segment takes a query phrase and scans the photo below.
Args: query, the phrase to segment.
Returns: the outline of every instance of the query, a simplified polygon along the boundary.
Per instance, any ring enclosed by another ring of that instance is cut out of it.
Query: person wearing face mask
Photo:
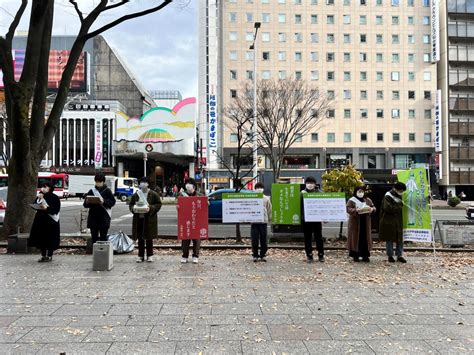
[[[365,197],[365,186],[359,186],[354,189],[353,196],[348,201],[346,205],[347,213],[349,214],[348,227],[348,238],[347,245],[349,252],[349,256],[353,258],[354,262],[359,262],[359,258],[362,257],[363,262],[370,262],[370,251],[372,248],[371,223],[371,214],[375,212],[375,208],[373,203],[370,198]]]
[[[197,191],[196,187],[197,187],[196,181],[192,178],[188,178],[185,182],[185,189],[179,193],[179,196],[185,197],[196,196],[202,196]],[[201,241],[200,239],[192,239],[193,246],[192,261],[195,264],[199,263],[199,257]],[[182,240],[182,256],[181,263],[188,263],[190,245],[192,240]]]
[[[393,243],[396,242],[396,248],[395,252],[397,257],[397,262],[406,263],[406,259],[402,256],[403,252],[403,213],[402,215],[403,203],[402,196],[404,191],[406,191],[406,184],[397,181],[392,190],[386,193],[382,201],[379,224],[379,239],[382,241],[386,241],[386,250],[389,262],[395,262],[393,255]]]
[[[271,220],[272,214],[272,205],[269,197],[264,195],[263,197],[264,219],[264,223],[251,223],[251,230],[252,254],[254,263],[255,262],[261,261],[266,263],[266,253],[268,249],[267,244],[267,223]],[[263,183],[259,182],[255,184],[255,191],[258,193],[264,193],[264,187]],[[259,241],[260,243],[260,255],[258,251]]]
[[[59,215],[61,204],[58,196],[53,193],[54,187],[51,183],[47,182],[42,185],[41,190],[31,207],[36,208],[36,214],[32,225],[28,242],[29,246],[37,248],[41,250],[41,258],[37,261],[42,262],[48,262],[52,261],[53,251],[59,248],[60,240],[60,230]]]
[[[316,248],[318,252],[318,259],[321,263],[325,261],[324,254],[324,244],[322,236],[322,222],[304,222],[304,208],[303,197],[301,200],[302,206],[301,210],[302,222],[303,229],[305,242],[305,250],[307,258],[307,262],[311,264],[314,260],[313,253],[313,244],[312,246],[313,234],[316,241]],[[321,192],[317,189],[316,182],[316,178],[310,176],[305,179],[305,188],[302,192],[302,194],[308,193]]]
[[[115,205],[116,201],[111,190],[105,184],[105,175],[101,173],[97,173],[94,178],[95,184],[94,188],[90,189],[86,195],[83,206],[89,209],[87,224],[87,228],[89,228],[91,232],[92,244],[96,243],[98,240],[103,241],[108,241],[107,234],[110,227],[111,217],[111,208]],[[91,200],[86,197],[88,196],[99,197],[99,203],[91,203]]]
[[[157,214],[161,208],[162,204],[159,195],[154,191],[149,188],[149,183],[148,178],[144,177],[140,179],[139,185],[139,189],[131,198],[129,206],[130,211],[133,213],[132,228],[132,240],[138,240],[138,257],[137,262],[141,263],[145,261],[145,248],[146,250],[146,262],[153,262],[153,238],[157,237],[158,231],[157,222],[158,224]]]

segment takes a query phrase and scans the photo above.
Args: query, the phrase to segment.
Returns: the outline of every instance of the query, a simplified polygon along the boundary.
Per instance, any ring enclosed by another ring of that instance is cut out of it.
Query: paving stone
[[[125,297],[131,297],[150,296],[161,296],[168,295],[169,293],[169,288],[164,288],[160,287],[158,288],[147,287],[143,286],[143,287],[132,289],[128,289],[124,292],[122,296]]]
[[[433,340],[429,341],[429,343],[433,349],[437,350],[441,354],[447,354],[474,353],[474,343],[473,339],[453,340],[451,338],[447,338],[442,340]]]
[[[210,327],[211,333],[211,337],[212,341],[243,340],[259,341],[266,340],[270,340],[270,334],[266,325],[252,325],[246,324],[244,325],[218,325]]]
[[[317,303],[308,303],[307,305],[313,314],[338,314],[342,315],[349,314],[361,314],[361,311],[351,304],[346,303],[338,304],[329,304],[325,302],[321,302]]]
[[[294,325],[271,324],[267,326],[269,328],[272,340],[276,340],[280,341],[287,340],[313,340],[332,339],[322,325]]]
[[[178,304],[180,305],[174,304],[164,304],[161,310],[160,315],[178,315],[201,314],[211,314],[211,304]]]
[[[336,325],[340,324],[344,324],[346,323],[342,316],[335,314],[327,314],[303,315],[299,314],[295,315],[290,313],[290,318],[292,319],[292,323],[295,324],[305,325],[312,324],[317,324],[321,325],[324,324],[332,324]]]
[[[361,340],[387,338],[388,340],[388,336],[378,325],[367,325],[363,326],[359,325],[324,325],[324,327],[333,339],[338,340]]]
[[[110,309],[109,314],[112,315],[150,315],[159,314],[162,308],[162,304],[114,304]]]
[[[269,315],[263,314],[265,315],[238,315],[238,322],[244,324],[256,324],[254,325],[263,324],[293,324],[293,322],[289,315],[285,314],[285,315],[281,314],[275,315]]]
[[[15,316],[0,316],[0,327],[7,327],[9,326],[21,317]]]
[[[147,341],[154,342],[158,342],[171,340],[172,341],[207,341],[211,340],[210,326],[204,325],[199,325],[191,326],[193,325],[177,326],[164,326],[158,325],[153,327],[153,329]]]
[[[96,304],[119,304],[123,303],[124,304],[143,303],[143,299],[146,297],[140,297],[132,296],[134,297],[114,296],[100,296],[92,298],[91,299],[91,303]]]
[[[100,327],[94,327],[90,332],[83,342],[136,342],[143,342],[147,341],[153,327],[154,326],[104,326]]]
[[[443,315],[416,315],[409,314],[405,315],[396,315],[392,317],[397,320],[397,322],[402,324],[435,325],[456,325],[459,323],[466,325],[474,325],[474,315],[455,314]]]
[[[179,315],[176,316],[172,315],[130,315],[126,324],[127,326],[132,325],[183,325],[184,315]]]
[[[165,295],[167,296],[145,296],[141,297],[141,299],[140,303],[144,304],[155,303],[162,303],[179,304],[194,303],[189,300],[190,296],[175,295],[171,296],[169,295]],[[201,302],[196,302],[199,303]]]
[[[436,330],[440,332],[450,339],[471,339],[474,343],[474,325],[444,325],[440,326],[433,326]],[[429,339],[435,339],[434,337]]]
[[[312,314],[311,309],[305,304],[300,304],[278,303],[265,303],[261,304],[262,314]]]
[[[229,314],[213,314],[209,315],[185,315],[183,325],[216,325],[233,324],[237,324],[239,321],[237,315]]]
[[[378,315],[343,315],[342,318],[347,324],[366,325],[396,324],[400,324],[396,316]]]
[[[46,344],[41,348],[37,354],[40,355],[60,354],[62,353],[70,355],[85,355],[106,354],[111,345],[110,341],[103,343],[66,343]]]
[[[444,334],[432,326],[426,326],[421,327],[417,325],[389,325],[383,324],[379,327],[385,332],[386,332],[391,339],[404,340],[425,340],[440,339],[444,337]]]
[[[12,343],[17,341],[33,329],[32,327],[10,326],[8,327],[0,327],[0,343]]]
[[[42,315],[51,315],[63,305],[61,304],[18,304],[10,305],[6,305],[0,306],[0,314],[3,316],[20,316],[37,315],[35,316]]]
[[[55,343],[59,342],[68,343],[80,342],[87,336],[91,329],[92,328],[86,327],[71,327],[36,327],[34,328],[19,340],[19,342],[51,343]]]
[[[112,305],[106,304],[90,304],[88,305],[64,305],[60,308],[53,314],[56,316],[66,315],[77,316],[100,316],[108,313]]]
[[[12,325],[15,326],[27,326],[31,327],[42,326],[66,326],[72,321],[73,317],[71,316],[22,316],[15,321]]]
[[[140,353],[147,354],[175,354],[176,344],[177,343],[169,341],[162,341],[158,342],[117,342],[112,344],[110,348],[107,352],[107,355],[112,354],[136,354]]]
[[[211,314],[219,314],[236,315],[241,314],[239,315],[246,314],[262,314],[262,312],[259,304],[249,303],[250,304],[240,303],[229,303],[225,304],[211,304]]]
[[[5,344],[7,343],[2,343],[0,344],[1,348],[1,353],[7,355],[27,355],[36,354],[43,346],[43,344],[27,344],[13,343]]]
[[[437,354],[438,352],[430,346],[427,342],[420,340],[367,340],[366,342],[370,347],[376,354],[392,354],[396,355],[401,354]]]
[[[107,315],[103,316],[87,316],[73,317],[69,325],[75,327],[85,327],[106,326],[115,326],[126,325],[129,319],[129,316],[120,316]]]
[[[324,340],[320,341],[304,341],[304,343],[311,354],[319,355],[320,354],[374,354],[370,347],[363,341],[353,340],[342,341],[338,340]]]
[[[255,342],[243,341],[241,342],[243,351],[243,354],[305,354],[309,354],[309,352],[305,345],[303,341],[287,340],[289,341],[267,341]]]
[[[206,355],[204,354],[215,355],[242,354],[242,349],[241,345],[239,341],[225,341],[220,342],[216,341],[178,341],[176,344],[176,354],[199,354]]]

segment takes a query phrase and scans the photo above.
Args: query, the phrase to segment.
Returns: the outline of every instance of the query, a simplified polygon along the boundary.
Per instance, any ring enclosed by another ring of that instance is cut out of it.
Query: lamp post
[[[254,22],[254,29],[255,29],[253,42],[249,49],[254,51],[254,60],[253,83],[253,132],[252,136],[253,156],[253,174],[254,186],[258,179],[258,156],[257,152],[258,148],[257,141],[257,37],[258,31],[261,25],[261,22]]]

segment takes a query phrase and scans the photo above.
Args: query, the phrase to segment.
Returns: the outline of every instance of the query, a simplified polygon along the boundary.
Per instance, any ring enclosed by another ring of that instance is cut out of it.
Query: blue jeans
[[[388,257],[393,257],[393,243],[395,243],[391,241],[387,241],[386,244],[386,252]],[[398,243],[397,241],[396,246],[396,248],[395,253],[397,257],[401,257],[403,253],[403,242]]]

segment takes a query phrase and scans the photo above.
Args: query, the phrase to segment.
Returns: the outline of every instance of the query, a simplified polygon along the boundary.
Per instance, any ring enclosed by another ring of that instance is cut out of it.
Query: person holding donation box
[[[157,214],[161,208],[162,204],[159,195],[154,191],[149,188],[149,183],[147,177],[140,178],[139,189],[131,198],[129,206],[130,211],[133,213],[132,230],[132,240],[138,240],[138,257],[137,262],[141,263],[145,261],[145,246],[146,248],[146,262],[153,262],[153,239],[158,235],[157,218]]]
[[[28,246],[35,247],[41,250],[41,258],[37,261],[42,262],[48,262],[52,261],[53,251],[59,248],[60,240],[60,230],[59,215],[61,204],[58,196],[53,193],[54,187],[51,183],[46,182],[41,186],[41,190],[31,207],[37,211],[32,225],[28,242]]]
[[[108,241],[107,234],[110,227],[112,211],[111,209],[115,205],[116,201],[111,190],[105,184],[105,175],[98,173],[94,176],[95,186],[89,190],[85,197],[83,205],[84,207],[89,209],[89,212],[87,222],[87,227],[91,230],[92,244],[93,244],[100,240],[101,241]]]
[[[346,205],[346,210],[349,215],[348,226],[348,238],[347,245],[349,252],[349,256],[353,258],[354,262],[359,262],[360,256],[364,262],[370,262],[370,250],[372,250],[371,221],[371,216],[376,210],[373,203],[369,198],[365,197],[365,186],[359,186],[354,189],[353,196],[348,201]]]
[[[182,197],[201,196],[197,191],[196,186],[197,188],[196,181],[192,178],[188,178],[185,182],[185,191],[181,191],[178,195]],[[196,265],[199,261],[199,256],[201,241],[200,239],[192,239],[193,246],[192,261]],[[187,263],[189,256],[189,252],[191,241],[190,239],[186,240],[182,240],[182,256],[181,263]]]
[[[267,242],[267,223],[271,220],[272,212],[272,205],[269,197],[263,195],[264,223],[252,223],[251,226],[252,253],[254,263],[255,262],[261,261],[266,263],[266,253],[268,249]],[[255,183],[255,191],[258,193],[264,193],[264,186],[261,182]],[[260,254],[258,253],[259,241],[260,243]]]

